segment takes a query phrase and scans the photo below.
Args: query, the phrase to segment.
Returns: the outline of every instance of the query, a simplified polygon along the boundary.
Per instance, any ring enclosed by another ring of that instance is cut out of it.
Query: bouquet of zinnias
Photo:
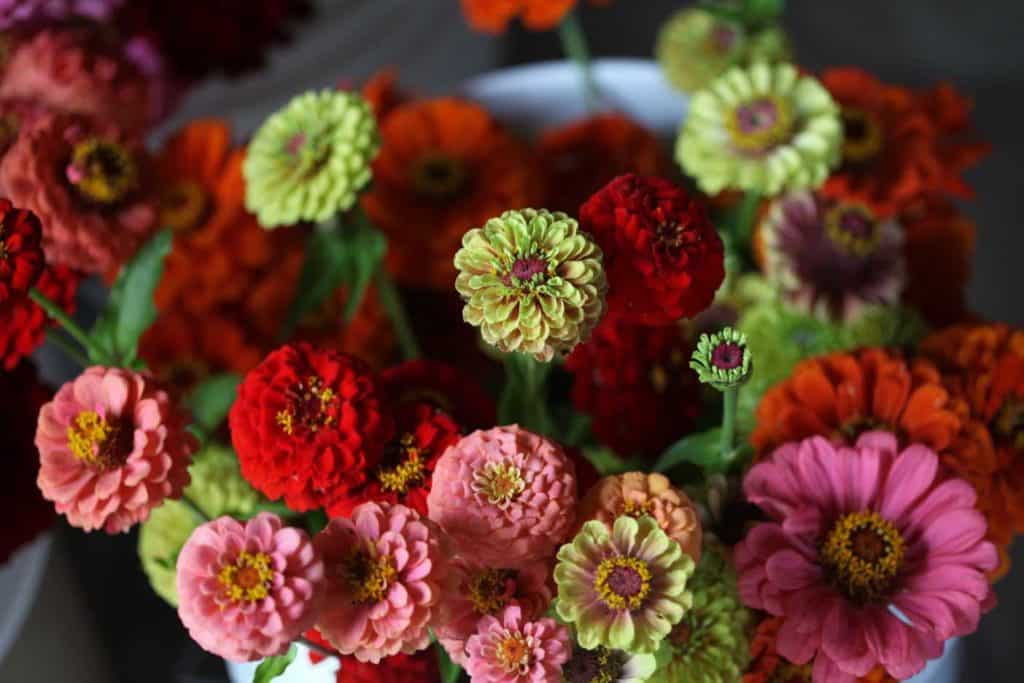
[[[950,200],[971,193],[960,174],[986,151],[971,135],[967,102],[948,85],[918,92],[883,83],[858,69],[799,70],[777,20],[781,2],[742,2],[682,11],[665,26],[656,49],[669,81],[692,94],[674,151],[686,183],[650,131],[607,110],[525,142],[478,104],[459,98],[418,99],[384,72],[358,91],[328,90],[299,94],[240,146],[222,120],[193,121],[149,154],[141,137],[194,80],[213,68],[232,73],[259,61],[259,55],[181,49],[187,16],[227,19],[187,1],[170,14],[157,3],[68,2],[0,6],[0,24],[15,31],[0,88],[0,282],[0,410],[14,445],[10,482],[27,538],[49,518],[30,481],[72,526],[118,534],[139,525],[139,555],[153,585],[201,648],[233,662],[262,660],[255,680],[268,681],[284,672],[303,644],[313,659],[338,658],[337,681],[400,680],[490,683],[848,682],[906,680],[942,654],[945,641],[971,633],[994,603],[991,582],[1009,570],[1005,549],[1024,522],[1024,334],[970,314],[963,300],[975,230]],[[516,16],[532,29],[559,28],[596,110],[604,106],[569,2],[462,0],[473,26],[497,32]],[[83,369],[48,398],[27,358],[47,337]],[[88,330],[72,318],[77,282],[94,274],[111,285],[106,305]],[[252,40],[277,36],[266,24],[294,7],[270,1],[244,4]]]

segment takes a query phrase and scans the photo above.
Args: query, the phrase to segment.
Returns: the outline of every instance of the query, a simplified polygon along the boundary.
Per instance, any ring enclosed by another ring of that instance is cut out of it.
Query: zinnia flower
[[[577,410],[592,417],[592,429],[599,440],[625,457],[657,458],[668,446],[692,431],[701,406],[700,386],[695,373],[686,365],[693,347],[678,325],[654,327],[626,323],[608,315],[597,328],[589,341],[580,345],[566,358],[565,367],[573,374],[572,401]]]
[[[22,132],[0,162],[0,184],[15,205],[32,211],[43,225],[43,246],[48,263],[66,265],[88,274],[107,273],[131,257],[158,226],[156,200],[149,193],[146,181],[145,159],[140,144],[112,129],[92,128],[81,119],[63,115],[46,115]]]
[[[416,359],[383,370],[380,374],[380,380],[391,401],[397,404],[425,402],[452,416],[457,423],[469,429],[488,428],[496,423],[496,407],[492,398],[483,390],[474,377],[468,376],[455,367],[439,361],[426,359]]]
[[[465,667],[468,660],[465,646],[470,637],[476,633],[481,619],[486,616],[499,618],[506,607],[517,605],[524,620],[529,621],[542,617],[550,606],[553,592],[550,582],[550,563],[545,561],[539,561],[519,569],[486,565],[475,560],[472,555],[464,555],[452,560],[453,588],[443,603],[439,623],[434,627],[438,639],[455,662]]]
[[[694,560],[663,532],[654,518],[622,516],[617,519],[611,529],[601,521],[586,521],[578,535],[558,551],[554,576],[558,589],[556,611],[560,618],[575,625],[579,644],[586,650],[600,646],[632,652],[653,653],[692,604],[692,595],[686,587],[695,565]]]
[[[181,599],[178,614],[191,636],[203,649],[231,661],[247,661],[284,654],[294,639],[313,625],[325,586],[325,565],[305,531],[284,525],[276,515],[261,513],[244,524],[226,516],[203,524],[193,532],[178,558],[177,590]]]
[[[537,144],[540,163],[546,176],[547,195],[545,206],[572,215],[577,215],[579,209],[592,195],[617,177],[629,173],[647,176],[670,177],[676,172],[671,159],[664,151],[661,144],[652,132],[621,114],[609,113],[596,115],[544,133]]]
[[[41,276],[45,264],[41,243],[42,228],[37,217],[29,211],[15,208],[9,200],[0,198],[0,305],[13,296],[24,296],[35,284]]]
[[[647,516],[653,517],[664,532],[696,563],[700,561],[702,530],[697,511],[687,496],[673,486],[665,475],[654,473],[631,472],[602,478],[587,494],[581,502],[579,510],[579,521],[596,520],[604,523],[611,529],[619,516],[630,516],[636,518]]]
[[[258,130],[249,146],[243,169],[246,182],[246,207],[255,213],[262,227],[272,228],[304,221],[322,222],[354,206],[359,192],[372,179],[370,165],[379,148],[378,132],[372,111],[366,101],[358,95],[336,91],[324,90],[319,92],[306,92],[292,99],[285,108],[270,116]]]
[[[426,649],[410,655],[399,653],[382,659],[377,663],[363,662],[352,656],[341,655],[335,652],[340,665],[335,678],[336,683],[407,683],[411,681],[431,683],[439,683],[440,677],[438,657],[432,649]],[[320,633],[316,628],[306,631],[304,638],[328,650],[333,650],[332,646]],[[307,654],[311,662],[316,664],[324,660],[327,656],[311,648]]]
[[[574,467],[558,445],[545,438],[513,425],[470,433],[446,451],[435,466],[433,484],[428,499],[430,518],[439,524],[450,537],[456,552],[492,565],[518,568],[549,558],[555,548],[563,542],[572,528],[577,497]]]
[[[831,201],[812,192],[802,191],[786,195],[773,203],[761,228],[766,253],[765,276],[778,287],[785,302],[796,309],[827,319],[849,321],[857,317],[866,304],[898,304],[906,279],[903,252],[903,230],[894,220],[877,218],[865,205]]]
[[[986,154],[990,146],[971,139],[969,120],[970,103],[946,84],[920,92],[886,84],[862,70],[854,68],[833,68],[822,73],[822,83],[841,108],[844,132],[841,165],[821,189],[828,196],[865,203],[882,216],[892,216],[916,199],[931,195],[950,194],[967,198],[973,194],[960,175]]]
[[[577,222],[564,214],[532,209],[507,212],[466,233],[454,261],[459,274],[454,285],[465,301],[464,317],[467,322],[480,328],[484,340],[502,351],[527,353],[544,362],[550,361],[556,353],[568,353],[577,344],[586,340],[604,312],[606,285],[601,249],[584,233],[579,231]]]
[[[458,99],[447,98],[414,102],[400,106],[388,114],[381,126],[382,148],[373,165],[373,185],[363,197],[363,206],[372,221],[389,239],[387,266],[397,281],[410,286],[449,290],[456,273],[451,263],[464,232],[507,210],[536,205],[542,198],[540,175],[528,146],[517,140],[480,105]]]
[[[602,250],[606,275],[609,282],[608,312],[629,321],[655,325],[667,324],[696,315],[710,305],[725,276],[723,244],[702,205],[695,201],[683,188],[662,179],[631,174],[618,177],[590,198],[580,209],[580,226],[592,235]]]
[[[940,656],[944,640],[975,631],[982,613],[995,602],[986,573],[999,563],[995,547],[985,540],[985,518],[974,509],[976,494],[966,481],[941,476],[939,458],[926,445],[914,444],[900,452],[895,435],[872,431],[861,436],[854,448],[834,447],[822,436],[787,444],[748,472],[743,486],[749,500],[763,509],[773,521],[755,526],[735,550],[740,594],[746,605],[786,618],[779,632],[777,651],[793,663],[804,664],[814,659],[814,680],[819,683],[837,683],[867,674],[876,664],[901,681],[922,670],[927,660]]]
[[[735,67],[695,94],[677,143],[677,158],[687,173],[694,177],[704,192],[714,194],[727,189],[738,189],[772,196],[782,191],[819,187],[839,160],[842,133],[837,106],[825,89],[810,76],[801,76],[795,67],[789,64],[771,65],[757,63],[747,69]]]
[[[505,0],[496,3],[492,0],[461,0],[462,8],[467,20],[474,29],[491,33],[502,33],[512,19],[519,18],[528,29],[538,31],[554,29],[577,4],[577,0]],[[611,0],[590,0],[592,4],[607,4]]]
[[[406,506],[369,502],[356,507],[349,518],[334,518],[314,540],[327,568],[327,592],[317,626],[322,635],[342,654],[353,655],[360,661],[378,663],[382,658],[402,652],[409,655],[429,645],[428,627],[435,622],[441,599],[446,567],[439,530],[431,522]]]
[[[66,516],[70,524],[88,531],[102,529],[111,534],[127,531],[131,526],[146,519],[151,511],[166,499],[178,498],[189,481],[188,464],[198,444],[186,430],[186,421],[165,393],[147,376],[121,369],[93,366],[60,388],[53,400],[40,410],[35,442],[40,454],[40,467],[37,483],[44,496],[55,503],[57,511]]]
[[[606,681],[610,683],[645,683],[655,671],[657,665],[654,654],[629,653],[619,650],[611,650],[602,646],[589,650],[574,644],[571,656],[563,667],[563,683],[592,683],[596,681]]]
[[[283,498],[288,506],[297,511],[334,507],[366,481],[368,470],[378,463],[392,431],[391,420],[382,413],[380,393],[368,367],[358,359],[340,352],[296,344],[284,346],[273,352],[244,378],[229,416],[232,441],[238,454],[243,474],[252,485],[273,500]]]
[[[15,294],[0,302],[0,368],[10,371],[23,359],[29,356],[43,343],[46,330],[54,324],[46,312],[25,294]],[[76,307],[75,297],[80,279],[79,275],[66,266],[45,266],[35,286],[38,291],[54,302],[67,314],[73,314]]]
[[[125,0],[0,0],[0,31],[27,25],[31,26],[40,21],[60,21],[75,17],[85,17],[98,21],[106,20]]]
[[[466,649],[468,654],[467,671],[475,683],[561,683],[562,665],[568,660],[571,646],[568,629],[549,618],[530,620],[524,617],[519,606],[512,605],[505,608],[497,617],[487,615],[481,619],[477,632],[469,639]]]
[[[700,381],[722,391],[738,387],[746,382],[752,374],[752,355],[748,347],[746,336],[741,332],[730,327],[726,327],[712,334],[702,333],[691,358],[690,366],[697,374]]]

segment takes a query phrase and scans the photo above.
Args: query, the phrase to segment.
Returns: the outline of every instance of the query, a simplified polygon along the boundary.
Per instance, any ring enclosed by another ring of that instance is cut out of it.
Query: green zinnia
[[[140,529],[138,551],[143,568],[155,592],[173,606],[178,604],[176,585],[176,563],[178,554],[194,529],[206,521],[187,504],[179,500],[169,500],[154,510]],[[259,505],[265,501],[260,494],[251,488],[241,475],[236,457],[232,449],[211,445],[197,454],[190,468],[191,482],[184,494],[198,506],[207,517],[214,518],[227,514],[238,517],[250,517]]]
[[[378,130],[370,105],[359,95],[331,90],[304,93],[296,97],[283,109],[269,117],[257,132],[248,148],[243,170],[246,183],[246,207],[255,214],[263,227],[270,228],[306,221],[322,222],[354,206],[359,192],[371,179],[370,165],[380,146]]]
[[[752,618],[750,611],[741,604],[737,591],[735,572],[719,551],[706,546],[692,582],[694,601],[692,607],[664,641],[657,654],[658,666],[654,674],[648,679],[649,683],[739,683],[749,658],[749,644],[747,634]]]
[[[688,113],[677,142],[677,159],[688,174],[694,177],[705,193],[714,194],[727,189],[738,189],[773,196],[784,190],[815,188],[822,184],[840,160],[842,126],[838,107],[826,89],[815,78],[800,75],[792,64],[769,65],[759,62],[748,68],[734,67],[693,96]]]
[[[692,355],[690,367],[695,370],[700,381],[710,385],[721,391],[735,387],[747,381],[752,373],[752,355],[747,345],[746,335],[730,327],[726,327],[715,334],[702,334]]]
[[[480,328],[485,341],[502,351],[531,354],[540,361],[550,361],[555,354],[568,353],[576,344],[586,340],[604,312],[607,285],[602,264],[602,252],[589,236],[580,231],[576,221],[563,213],[529,209],[508,212],[465,234],[454,261],[459,273],[454,285],[465,301],[463,314],[466,321]]]

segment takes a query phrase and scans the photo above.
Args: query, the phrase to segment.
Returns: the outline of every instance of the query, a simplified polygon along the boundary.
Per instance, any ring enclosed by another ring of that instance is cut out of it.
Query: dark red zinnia
[[[330,516],[348,516],[356,505],[369,501],[403,504],[427,516],[427,499],[432,482],[432,476],[436,462],[446,450],[460,439],[462,431],[458,424],[445,412],[426,402],[405,402],[394,407],[395,425],[394,436],[385,448],[380,462],[369,471],[364,485],[338,500],[336,504],[327,509]]]
[[[42,229],[38,219],[32,212],[22,209],[16,209],[9,200],[0,198],[0,303],[6,301],[10,296],[25,293],[34,285],[41,275],[44,265],[44,257],[41,244]]]
[[[285,345],[271,353],[245,377],[229,416],[232,441],[238,454],[243,475],[253,486],[273,500],[284,498],[285,503],[295,511],[334,507],[365,484],[369,472],[379,463],[385,446],[392,434],[392,421],[382,408],[383,398],[369,367],[356,357],[333,350],[316,348],[307,344]]]
[[[341,665],[336,675],[336,683],[435,683],[440,681],[437,656],[432,648],[409,655],[400,653],[383,659],[378,663],[361,662],[353,656],[337,655]],[[330,650],[334,649],[314,627],[304,634],[305,639]],[[326,656],[315,651],[310,651],[308,659],[315,664],[324,660]]]
[[[397,365],[381,372],[380,379],[391,401],[397,404],[412,402],[427,402],[436,408],[449,414],[460,424],[469,429],[489,428],[496,424],[496,405],[473,378],[467,376],[454,367],[440,361],[419,359]]]
[[[606,319],[596,329],[590,341],[577,347],[566,361],[566,367],[573,375],[572,400],[577,409],[593,418],[592,428],[598,439],[623,457],[657,457],[667,446],[692,431],[700,406],[700,385],[695,374],[688,366],[692,348],[677,325],[654,327],[630,324],[620,319]]]
[[[46,313],[25,294],[19,292],[0,304],[0,366],[9,371],[34,351],[43,342],[46,330],[52,323]],[[56,303],[69,315],[75,311],[75,296],[80,278],[74,271],[65,266],[46,266],[34,286],[38,291]]]
[[[608,305],[610,314],[634,323],[661,325],[696,315],[709,306],[725,275],[723,245],[703,206],[680,187],[663,179],[630,174],[618,177],[590,198],[580,209],[581,227],[593,235],[604,253],[604,264],[609,284]]]

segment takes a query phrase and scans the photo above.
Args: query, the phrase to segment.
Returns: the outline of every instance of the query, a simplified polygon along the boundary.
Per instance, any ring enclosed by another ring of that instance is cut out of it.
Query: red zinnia
[[[461,437],[461,428],[448,414],[425,402],[399,404],[396,409],[394,437],[385,448],[380,464],[369,473],[364,486],[342,498],[328,510],[329,516],[348,516],[357,504],[369,501],[399,503],[415,510],[422,515],[427,516],[427,497],[430,491],[434,466],[442,454]]]
[[[526,28],[533,30],[549,30],[555,28],[576,5],[578,0],[462,0],[462,8],[468,22],[474,29],[491,33],[501,33],[506,29],[510,21],[518,17]],[[591,0],[591,4],[606,5],[611,0]]]
[[[425,402],[453,416],[460,424],[469,429],[488,428],[496,424],[496,405],[473,378],[467,376],[454,367],[440,361],[419,359],[406,362],[382,371],[380,377],[390,400],[397,404],[412,402]]]
[[[588,200],[580,210],[581,226],[593,235],[604,253],[604,264],[609,283],[608,306],[610,315],[617,315],[630,322],[654,325],[668,324],[685,317],[692,317],[709,306],[725,275],[723,245],[703,206],[680,187],[666,180],[629,174],[618,177]]]
[[[43,341],[46,329],[52,324],[45,312],[25,294],[16,294],[0,304],[0,366],[7,370],[12,369],[24,358],[32,353]],[[75,311],[75,296],[80,277],[67,266],[44,267],[35,288],[69,314]]]
[[[440,680],[437,657],[431,648],[411,654],[401,653],[381,659],[380,663],[361,662],[353,656],[336,655],[340,663],[340,668],[336,675],[336,683],[408,683],[412,681],[419,683],[434,683]],[[334,649],[317,629],[311,629],[304,634],[305,639],[330,650]],[[309,660],[315,664],[324,660],[326,655],[310,650]]]
[[[632,325],[620,320],[606,319],[595,331],[590,341],[577,347],[566,361],[566,367],[574,376],[572,399],[577,409],[593,418],[592,428],[598,439],[622,456],[657,457],[666,447],[692,430],[700,405],[700,383],[688,364],[692,349],[677,326],[652,327]]]
[[[25,293],[36,283],[44,267],[44,259],[41,243],[41,226],[37,217],[27,210],[15,209],[8,199],[0,199],[0,303],[4,302],[12,295]]]
[[[380,392],[367,365],[357,358],[337,351],[320,349],[304,344],[285,345],[273,352],[248,374],[240,387],[229,417],[232,440],[238,455],[243,475],[253,486],[275,501],[283,497],[288,506],[297,511],[333,507],[365,483],[369,469],[378,463],[392,431],[391,419],[382,413]]]

